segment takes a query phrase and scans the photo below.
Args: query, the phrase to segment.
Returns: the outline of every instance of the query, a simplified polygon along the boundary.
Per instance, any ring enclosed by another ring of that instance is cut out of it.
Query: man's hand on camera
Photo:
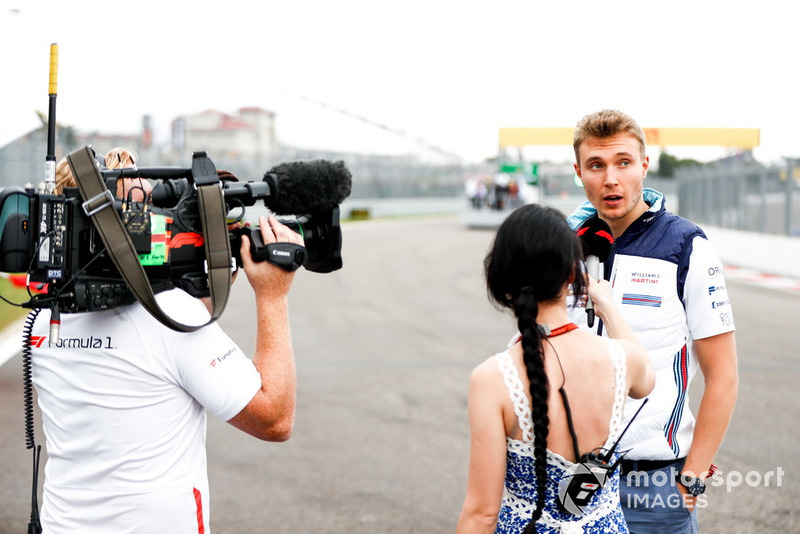
[[[251,238],[243,233],[240,254],[245,274],[255,293],[256,322],[255,329],[256,337],[255,350],[252,361],[261,376],[261,388],[241,412],[228,421],[232,425],[260,439],[271,441],[285,441],[292,433],[296,403],[296,370],[290,332],[288,293],[295,274],[267,261],[254,261],[251,256]],[[272,216],[266,218],[262,216],[259,220],[261,238],[265,245],[280,243],[304,244],[301,236],[279,222]]]
[[[255,262],[251,259],[250,247],[252,243],[247,236],[243,234],[240,253],[245,273],[249,282],[257,295],[281,297],[287,295],[294,275],[267,261]],[[265,245],[273,243],[293,243],[299,245],[305,245],[300,235],[278,221],[273,215],[267,217],[261,216],[259,220],[260,232]]]

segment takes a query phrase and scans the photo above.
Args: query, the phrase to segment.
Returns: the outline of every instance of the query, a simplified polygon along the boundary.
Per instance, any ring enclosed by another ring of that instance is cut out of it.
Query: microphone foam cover
[[[578,229],[577,233],[583,247],[584,257],[595,256],[602,262],[606,261],[611,252],[614,241],[610,227],[602,220],[598,217],[591,217]]]
[[[279,164],[268,171],[263,179],[275,185],[278,193],[266,200],[267,207],[278,215],[294,215],[326,211],[341,204],[350,194],[352,186],[352,176],[343,161],[314,160],[305,162],[292,162]]]

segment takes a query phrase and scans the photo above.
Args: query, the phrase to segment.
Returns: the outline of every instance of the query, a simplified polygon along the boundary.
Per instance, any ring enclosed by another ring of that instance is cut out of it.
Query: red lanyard
[[[545,334],[545,337],[550,338],[555,337],[579,328],[575,323],[568,323],[561,326],[551,330]]]

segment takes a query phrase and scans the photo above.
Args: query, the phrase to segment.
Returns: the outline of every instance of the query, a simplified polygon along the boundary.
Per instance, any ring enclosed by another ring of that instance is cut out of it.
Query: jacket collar
[[[625,233],[644,219],[648,219],[652,220],[652,216],[660,212],[665,211],[665,198],[662,193],[654,189],[648,188],[643,188],[643,200],[649,205],[648,211],[643,214],[635,221],[631,225]],[[577,208],[571,215],[567,217],[567,221],[571,228],[576,231],[585,221],[594,216],[596,216],[597,212],[590,202],[586,201]]]

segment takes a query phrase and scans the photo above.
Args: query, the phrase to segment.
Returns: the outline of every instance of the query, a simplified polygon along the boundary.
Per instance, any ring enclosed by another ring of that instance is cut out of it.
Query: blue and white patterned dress
[[[530,404],[516,368],[513,364],[510,353],[506,351],[495,356],[512,399],[522,433],[522,441],[507,437],[507,465],[504,494],[496,531],[503,534],[520,534],[531,520],[536,500],[536,479],[534,467],[532,420]],[[547,478],[545,507],[537,525],[537,534],[565,533],[628,533],[620,503],[619,490],[619,469],[615,471],[586,507],[582,515],[575,515],[562,511],[558,504],[559,481],[566,477],[575,464],[548,450],[547,455]],[[622,412],[626,394],[625,379],[626,373],[624,352],[614,340],[604,338],[608,345],[608,353],[614,365],[616,381],[614,402],[609,427],[609,435],[604,446],[607,450],[611,447],[622,430]]]

